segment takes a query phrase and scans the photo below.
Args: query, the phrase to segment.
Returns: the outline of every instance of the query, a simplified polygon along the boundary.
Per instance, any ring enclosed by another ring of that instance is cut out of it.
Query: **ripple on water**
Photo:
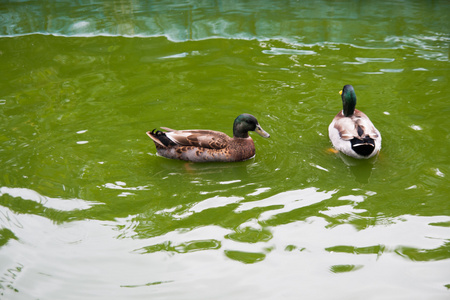
[[[66,211],[68,212],[76,210],[86,210],[92,208],[93,206],[101,204],[101,203],[79,199],[67,199],[55,198],[44,196],[33,190],[25,188],[18,188],[0,187],[0,197],[4,195],[8,195],[14,198],[20,198],[26,200],[30,200],[35,202],[41,205],[46,208],[54,209],[58,211]]]
[[[0,292],[5,298],[68,299],[177,297],[213,299],[280,297],[295,299],[299,297],[329,299],[332,294],[349,298],[380,297],[425,298],[435,294],[448,296],[450,218],[447,207],[448,149],[444,147],[448,131],[446,125],[448,40],[445,1],[409,3],[390,1],[331,2],[280,1],[215,2],[206,8],[193,1],[175,5],[164,1],[149,5],[125,1],[107,3],[94,0],[85,5],[73,2],[23,1],[1,15],[2,66],[6,67],[4,96],[0,100],[0,160],[2,171],[0,193]],[[261,124],[273,137],[268,140],[254,138],[258,155],[244,163],[195,165],[158,158],[144,131],[157,125],[198,126],[231,132],[230,120],[240,110],[257,114]],[[356,164],[328,153],[327,125],[342,106],[337,93],[346,80],[358,87],[358,106],[371,116],[383,135],[383,150],[373,163]],[[397,23],[390,22],[391,17],[400,16]]]

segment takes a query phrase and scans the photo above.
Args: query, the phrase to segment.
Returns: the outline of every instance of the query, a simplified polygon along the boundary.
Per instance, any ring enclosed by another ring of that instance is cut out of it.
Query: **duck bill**
[[[269,138],[270,136],[270,134],[269,134],[261,128],[262,127],[258,124],[256,127],[255,132],[259,134],[261,136],[265,138]]]

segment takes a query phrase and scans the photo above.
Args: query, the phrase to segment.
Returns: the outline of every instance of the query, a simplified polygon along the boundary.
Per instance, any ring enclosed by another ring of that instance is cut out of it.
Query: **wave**
[[[53,209],[59,211],[65,211],[67,212],[81,210],[86,210],[91,208],[96,205],[98,205],[101,203],[79,199],[68,199],[54,198],[42,195],[35,191],[30,189],[24,188],[13,188],[4,186],[0,188],[0,198],[4,195],[9,195],[10,197],[33,201],[47,209]]]
[[[92,37],[105,36],[112,37],[145,38],[164,37],[173,42],[195,41],[208,39],[271,40],[280,40],[288,44],[299,45],[315,45],[324,43],[337,44],[351,44],[358,47],[385,48],[408,47],[412,45],[421,49],[435,48],[444,49],[450,40],[446,20],[445,8],[448,4],[438,2],[430,7],[421,3],[397,4],[385,0],[375,3],[342,3],[347,7],[343,10],[334,3],[326,1],[297,2],[261,1],[238,2],[216,1],[209,4],[188,0],[175,4],[170,1],[161,1],[156,4],[129,0],[111,1],[92,0],[83,4],[67,1],[60,1],[48,3],[27,1],[7,5],[0,18],[0,38],[21,36],[35,34],[71,37]],[[402,17],[402,24],[394,24],[390,21],[396,16]],[[424,23],[420,31],[414,26],[418,23]],[[418,14],[432,16],[432,22]]]

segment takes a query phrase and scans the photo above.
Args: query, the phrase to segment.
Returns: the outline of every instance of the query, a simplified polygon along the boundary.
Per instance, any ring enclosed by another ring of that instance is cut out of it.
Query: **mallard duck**
[[[335,116],[328,129],[329,133],[329,137],[334,147],[341,152],[356,159],[366,159],[374,156],[381,150],[381,135],[370,120],[368,116],[355,108],[356,104],[356,95],[352,85],[345,85],[340,92],[344,109]]]
[[[209,130],[175,130],[165,127],[161,127],[165,132],[158,130],[148,131],[147,135],[154,141],[158,154],[167,158],[176,159],[194,162],[226,162],[243,161],[253,157],[255,154],[255,147],[252,138],[249,136],[248,131],[255,131],[263,137],[267,138],[271,136],[262,129],[257,120],[253,115],[247,114],[241,114],[235,119],[233,127],[233,139],[226,134],[221,132]]]

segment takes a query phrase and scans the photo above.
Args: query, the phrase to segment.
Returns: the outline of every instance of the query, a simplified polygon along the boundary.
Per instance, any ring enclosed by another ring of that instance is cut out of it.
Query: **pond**
[[[450,295],[450,121],[449,80],[450,3],[446,1],[181,1],[9,1],[0,3],[0,194],[0,299],[17,299],[447,299]],[[252,113],[271,137],[267,140],[251,132],[257,156],[241,163],[189,163],[160,157],[145,132],[163,126],[178,129],[212,129],[232,135],[233,120],[241,113]],[[342,107],[339,92],[346,83],[354,86],[358,99],[357,108],[366,113],[382,134],[382,150],[374,160],[353,161],[331,151],[327,127]]]

